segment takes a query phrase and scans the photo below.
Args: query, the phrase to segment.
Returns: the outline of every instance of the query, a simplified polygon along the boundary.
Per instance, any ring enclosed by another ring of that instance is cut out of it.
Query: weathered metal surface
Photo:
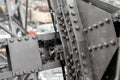
[[[18,75],[22,75],[28,73],[34,72],[38,72],[38,71],[42,70],[42,64],[40,55],[39,50],[38,42],[37,41],[36,36],[31,36],[33,37],[25,36],[27,37],[19,38],[14,38],[8,39],[8,46],[10,58],[11,66],[13,74],[13,76]]]
[[[79,1],[78,7],[79,5],[79,10],[81,17],[84,28],[84,31],[87,36],[88,42],[89,42],[89,46],[88,48],[91,53],[92,60],[92,64],[95,77],[95,80],[100,80],[104,73],[115,52],[117,48],[116,42],[117,44],[117,39],[114,27],[111,16],[112,15],[96,7],[91,5],[92,4],[88,4],[82,1]]]

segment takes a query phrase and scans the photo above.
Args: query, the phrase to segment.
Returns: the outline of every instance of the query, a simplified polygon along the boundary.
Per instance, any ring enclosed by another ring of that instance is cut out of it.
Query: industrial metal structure
[[[54,26],[55,32],[46,34],[36,35],[31,36],[27,35],[26,27],[26,21],[22,9],[21,0],[16,0],[16,4],[15,9],[13,12],[10,5],[10,0],[4,0],[6,5],[7,11],[7,15],[9,23],[9,29],[4,27],[5,26],[1,23],[0,22],[0,27],[12,36],[8,39],[4,39],[0,40],[0,45],[1,49],[5,48],[5,52],[4,54],[0,56],[0,80],[11,80],[15,78],[19,80],[29,80],[30,75],[35,75],[33,79],[31,80],[38,80],[37,75],[38,77],[38,72],[49,69],[60,67],[62,68],[64,80],[120,80],[119,75],[120,77],[120,49],[119,51],[120,43],[120,38],[119,40],[120,34],[120,13],[119,8],[115,7],[111,5],[98,0],[48,0],[50,11],[52,18]],[[21,33],[20,37],[18,36],[18,32],[22,32]]]

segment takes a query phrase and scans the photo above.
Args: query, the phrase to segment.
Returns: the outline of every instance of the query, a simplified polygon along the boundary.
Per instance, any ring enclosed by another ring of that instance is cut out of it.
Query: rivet
[[[60,20],[63,21],[64,19],[65,18],[61,17]]]
[[[76,19],[73,20],[75,24],[76,23],[79,21]]]
[[[75,77],[75,73],[73,73],[72,76]]]
[[[41,68],[39,66],[38,71],[41,71]]]
[[[84,59],[86,56],[86,55],[83,51],[83,53],[81,53],[81,55]]]
[[[87,66],[87,62],[85,61],[82,62],[84,66]]]
[[[93,29],[90,25],[88,28],[91,32]]]
[[[107,17],[105,20],[106,23],[109,23],[110,21],[109,17],[108,19]]]
[[[83,32],[88,33],[88,30],[86,29],[83,30],[85,31]]]
[[[74,70],[75,68],[75,66],[72,66],[71,69]]]
[[[91,52],[92,52],[92,48],[90,47],[88,47],[88,51]]]
[[[14,39],[13,39],[8,40],[12,43],[13,41],[14,43]]]
[[[68,73],[71,74],[73,72],[70,70],[68,70]]]
[[[70,32],[72,32],[72,29],[70,28],[67,30]]]
[[[66,40],[69,40],[69,38],[70,37],[66,36]]]
[[[70,67],[72,65],[69,63],[67,63],[67,66]]]
[[[101,20],[99,23],[100,26],[103,26],[104,24]]]
[[[114,46],[116,43],[115,41],[110,41],[110,44]]]
[[[98,28],[98,25],[97,24],[93,24],[94,29],[95,28]]]
[[[70,4],[69,7],[72,8],[75,6],[72,4]]]
[[[65,35],[62,35],[62,38],[65,38]]]
[[[76,70],[78,74],[80,71],[79,69]]]
[[[67,33],[67,30],[64,30],[64,33]]]
[[[20,37],[16,40],[21,41],[22,39]]]
[[[28,71],[24,70],[23,73],[26,74],[27,72]]]
[[[84,69],[84,73],[87,74],[88,74],[88,69]]]
[[[71,64],[73,61],[71,58],[70,60]]]
[[[32,35],[32,39],[36,39],[38,37],[34,35],[33,37]]]
[[[65,27],[65,24],[62,24],[62,27]]]
[[[77,50],[77,48],[75,47],[73,47],[73,50]]]
[[[74,34],[70,35],[74,38],[75,38],[75,35]]]
[[[76,59],[75,58],[75,62],[78,62],[80,60]]]
[[[71,13],[72,16],[75,16],[76,14],[73,10]]]
[[[29,41],[29,37],[25,37],[26,42],[28,39]]]
[[[98,46],[101,50],[103,47],[100,43]]]
[[[72,25],[70,21],[69,20],[68,25],[72,26],[70,25]]]
[[[86,79],[87,80],[91,80],[88,76]]]
[[[66,59],[69,60],[69,56],[67,56]]]
[[[75,28],[76,30],[80,30],[80,29],[79,25],[76,25]]]
[[[58,16],[57,15],[57,19],[60,19],[62,17]]]
[[[72,44],[76,43],[75,42],[75,40],[71,40]]]
[[[76,49],[75,53],[78,54],[79,53]]]
[[[94,48],[92,49],[97,50],[97,47],[95,46],[92,47]]]
[[[120,18],[119,15],[120,14],[115,14],[115,18],[118,19]]]
[[[109,47],[109,43],[108,45],[105,41],[104,44],[104,46],[107,47]]]
[[[60,22],[57,23],[61,26],[63,24]]]
[[[80,67],[80,64],[78,64],[78,67]]]
[[[74,55],[72,54],[74,53],[70,52],[70,56]]]

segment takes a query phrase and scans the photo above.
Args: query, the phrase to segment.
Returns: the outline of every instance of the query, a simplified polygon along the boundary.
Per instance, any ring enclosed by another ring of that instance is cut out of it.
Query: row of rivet
[[[71,54],[67,56],[66,57],[66,63],[67,61],[66,65],[68,69],[67,70],[69,78],[69,79],[73,80],[75,75],[74,72],[73,64],[73,60],[71,59],[72,55]],[[66,25],[64,24],[64,20],[63,16],[61,14],[62,17],[59,17],[58,20],[59,20],[63,23],[59,23],[60,27],[61,25],[61,31],[60,29],[62,36],[62,38],[68,40],[69,40],[69,38],[67,34]]]
[[[85,71],[82,73],[85,73],[87,75],[89,71],[88,68],[87,61],[85,60],[87,57],[85,53],[84,52],[81,54],[81,58],[82,62],[81,60],[82,63],[81,63],[83,67],[83,71]],[[71,15],[74,19],[73,20],[74,24],[76,24],[75,28],[78,32],[80,29],[80,28],[78,24],[77,25],[78,21],[76,18],[77,17],[75,13],[75,11],[73,11],[74,6],[72,4],[70,5],[69,6],[71,10]],[[82,76],[86,76],[83,74],[82,74]],[[80,65],[80,64],[79,63],[79,65]],[[84,77],[84,78],[85,78],[86,77]],[[88,78],[88,77],[87,76],[87,78]]]
[[[17,72],[17,70],[14,74],[13,72],[13,76],[23,75],[28,73],[32,73],[36,72],[41,71],[41,68],[33,69],[33,68],[30,70],[25,70],[21,72]]]
[[[19,37],[17,39],[18,42],[21,42],[23,39],[23,38]],[[28,41],[30,37],[26,36],[24,39],[26,42],[27,41]],[[12,38],[8,41],[11,43],[15,42],[14,41],[14,38]],[[33,40],[37,38],[37,36],[32,36],[32,38]]]
[[[106,22],[108,24],[109,24],[111,20],[112,19],[106,18],[105,21],[105,23],[103,22],[101,21],[97,23],[99,24],[93,24],[93,25],[88,27],[88,29],[86,28],[84,28],[84,32],[87,33],[89,31],[94,31],[92,30],[99,28],[97,27],[102,26],[102,28]]]
[[[99,44],[96,46],[92,46],[88,48],[89,52],[94,51],[92,50],[103,49],[104,47],[108,48],[110,45],[115,46],[116,45],[116,41],[111,40],[110,43],[108,43],[104,42],[103,44]]]

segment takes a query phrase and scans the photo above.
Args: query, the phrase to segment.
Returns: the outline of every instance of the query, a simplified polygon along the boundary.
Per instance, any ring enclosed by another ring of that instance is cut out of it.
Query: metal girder
[[[93,70],[95,76],[95,80],[100,80],[102,77],[106,69],[118,47],[117,42],[118,44],[117,39],[114,27],[112,20],[111,14],[109,14],[109,13],[98,8],[90,4],[88,4],[82,1],[79,1],[78,7],[79,5],[79,10],[81,17],[84,28],[84,31],[87,36],[88,42],[89,42],[89,46],[88,48],[91,53],[92,62]]]
[[[27,37],[18,38],[14,38],[8,39],[8,44],[9,54],[8,52],[10,60],[10,64],[13,75],[13,76],[26,74],[29,73],[33,72],[37,72],[41,70],[42,70],[42,64],[40,55],[39,50],[38,42],[37,41],[37,37],[35,36],[31,36],[33,37],[25,36]]]

